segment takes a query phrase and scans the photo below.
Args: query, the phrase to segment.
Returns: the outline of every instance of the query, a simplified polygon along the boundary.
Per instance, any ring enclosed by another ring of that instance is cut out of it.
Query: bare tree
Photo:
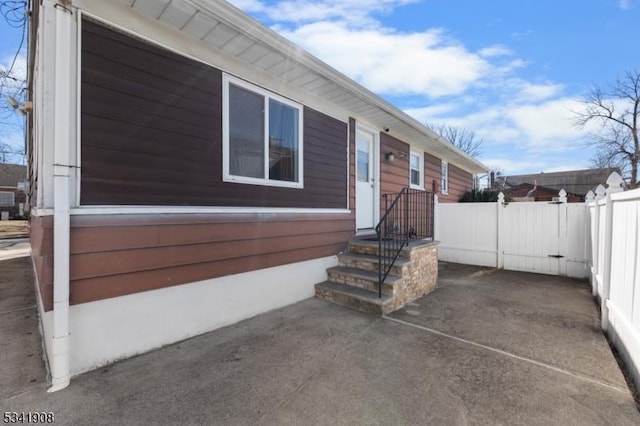
[[[464,128],[460,128],[448,125],[441,125],[439,126],[429,126],[431,130],[438,134],[441,137],[472,157],[476,158],[483,153],[483,146],[484,140],[477,137],[474,131]]]
[[[638,127],[640,119],[640,71],[627,71],[623,76],[605,88],[595,85],[582,101],[585,107],[583,111],[576,112],[575,125],[582,130],[587,124],[592,122],[600,125],[599,129],[591,134],[592,142],[597,148],[596,153],[592,161],[595,166],[613,167],[618,166],[629,181],[629,185],[632,189],[638,186],[638,164],[640,160],[640,145],[638,135]]]

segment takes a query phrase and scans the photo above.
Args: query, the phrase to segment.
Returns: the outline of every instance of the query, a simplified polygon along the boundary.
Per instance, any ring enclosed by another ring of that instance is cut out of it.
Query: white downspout
[[[47,392],[53,392],[66,388],[70,381],[69,304],[70,206],[70,176],[71,116],[71,82],[72,68],[71,46],[72,12],[66,5],[70,2],[44,1],[43,8],[53,10],[55,26],[55,77],[54,100],[54,216],[53,230],[54,234],[53,321],[52,354],[50,362],[52,385]]]

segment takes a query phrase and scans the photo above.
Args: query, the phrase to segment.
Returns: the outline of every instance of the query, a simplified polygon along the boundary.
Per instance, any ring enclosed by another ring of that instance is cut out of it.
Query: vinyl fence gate
[[[495,203],[477,203],[437,204],[436,239],[441,241],[439,259],[445,261],[495,267],[511,270],[584,278],[588,276],[588,233],[587,208],[584,203],[576,203],[568,204],[565,197],[560,197],[561,202],[523,202],[505,203],[502,199]]]

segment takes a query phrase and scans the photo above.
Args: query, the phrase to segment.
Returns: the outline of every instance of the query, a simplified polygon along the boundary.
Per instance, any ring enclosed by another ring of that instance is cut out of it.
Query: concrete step
[[[361,288],[330,281],[325,281],[315,285],[315,296],[319,299],[363,312],[379,315],[390,313],[392,309],[392,304],[393,300],[391,295],[383,294],[381,299],[378,297],[378,293],[366,290]]]
[[[378,272],[364,270],[346,266],[337,266],[327,269],[328,279],[334,282],[357,287],[374,292],[378,293]],[[394,294],[394,288],[400,285],[402,281],[401,277],[390,273],[386,278],[382,288],[383,293]]]
[[[352,253],[338,254],[339,265],[374,272],[378,272],[379,259],[377,255],[368,255]],[[405,269],[409,267],[411,261],[398,258],[392,267],[390,273],[402,277]]]

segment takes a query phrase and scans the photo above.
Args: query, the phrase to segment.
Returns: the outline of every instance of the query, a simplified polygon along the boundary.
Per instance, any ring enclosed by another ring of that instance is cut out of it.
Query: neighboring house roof
[[[23,165],[0,163],[0,187],[17,188],[18,182],[22,182],[26,181],[27,177],[27,167]]]
[[[496,185],[508,188],[515,187],[522,184],[528,184],[532,185],[535,183],[540,187],[546,187],[556,190],[565,189],[566,192],[583,196],[589,191],[592,190],[600,184],[605,184],[607,179],[614,171],[620,174],[619,168],[600,168],[596,169],[575,170],[571,171],[520,175],[503,176],[496,178]]]
[[[128,11],[146,16],[204,43],[210,48],[245,66],[249,66],[260,75],[276,79],[304,92],[313,94],[347,112],[357,114],[356,118],[373,123],[389,130],[389,134],[406,142],[413,142],[422,146],[425,151],[472,173],[485,173],[488,168],[437,135],[423,124],[272,30],[264,26],[226,1],[210,0],[175,0],[171,2],[152,0],[111,0],[129,7]],[[189,54],[198,57],[198,49],[189,49]]]
[[[559,190],[554,188],[538,185],[524,183],[519,185],[508,188],[502,191],[504,194],[509,196],[515,201],[521,201],[526,198],[530,201],[552,201],[555,197],[559,197]],[[569,202],[582,201],[582,196],[567,192],[567,198]]]

